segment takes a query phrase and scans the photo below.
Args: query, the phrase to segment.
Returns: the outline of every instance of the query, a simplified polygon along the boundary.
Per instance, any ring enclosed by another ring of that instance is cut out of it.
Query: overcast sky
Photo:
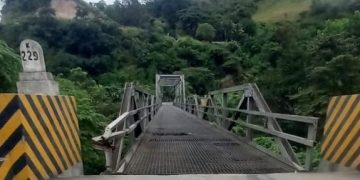
[[[104,1],[108,4],[112,4],[115,0],[106,0]],[[90,2],[98,2],[101,0],[85,0],[83,1]]]

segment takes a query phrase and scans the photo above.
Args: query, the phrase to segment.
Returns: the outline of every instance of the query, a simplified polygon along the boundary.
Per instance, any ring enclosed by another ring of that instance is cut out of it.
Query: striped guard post
[[[76,103],[74,97],[60,96],[27,95],[11,94],[0,94],[0,180],[5,179],[48,179],[61,174],[75,165],[82,162],[81,158],[79,130],[78,120],[76,114]]]
[[[360,94],[356,95],[340,96],[331,98],[328,108],[327,113],[327,121],[324,128],[324,140],[321,149],[321,154],[324,159],[336,164],[339,164],[346,167],[350,167],[355,169],[360,170],[360,137],[359,139],[360,131]]]

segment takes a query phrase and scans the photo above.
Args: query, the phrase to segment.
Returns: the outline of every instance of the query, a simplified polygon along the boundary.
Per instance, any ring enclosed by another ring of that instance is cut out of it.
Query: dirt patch
[[[56,16],[57,18],[66,19],[72,19],[76,17],[77,9],[77,4],[75,0],[52,0],[51,5],[51,9],[52,7],[55,11]]]

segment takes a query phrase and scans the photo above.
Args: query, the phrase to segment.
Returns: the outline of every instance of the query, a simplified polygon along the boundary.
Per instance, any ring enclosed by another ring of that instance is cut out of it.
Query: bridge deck
[[[141,140],[138,148],[132,157],[123,174],[140,175],[163,175],[186,174],[253,174],[270,173],[293,172],[295,169],[277,160],[232,136],[215,127],[173,106],[165,105],[160,108],[156,118],[151,123]]]

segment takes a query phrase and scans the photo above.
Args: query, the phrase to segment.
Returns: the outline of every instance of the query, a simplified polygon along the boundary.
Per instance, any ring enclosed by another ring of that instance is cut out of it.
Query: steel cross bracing
[[[272,113],[256,84],[246,84],[211,92],[203,97],[195,95],[185,97],[185,80],[183,75],[156,75],[156,96],[152,95],[129,83],[125,86],[121,108],[119,117],[107,126],[103,135],[93,138],[95,147],[105,152],[107,170],[103,173],[114,174],[120,173],[127,174],[157,174],[220,173],[264,173],[287,172],[297,170],[310,170],[311,156],[315,141],[318,118]],[[274,137],[281,154],[275,154],[253,143],[253,138],[258,132]],[[278,121],[286,121],[292,123],[300,123],[307,127],[307,136],[303,137],[287,132],[283,132]],[[175,88],[175,98],[173,103],[177,108],[171,105],[162,103],[163,93],[160,88],[170,86]],[[304,146],[307,150],[305,164],[299,162],[289,141],[295,142]],[[245,128],[245,138],[236,137],[230,133],[235,125]],[[238,99],[238,104],[232,108],[233,101]],[[227,102],[232,99],[232,103]],[[125,141],[127,145],[123,146]]]

